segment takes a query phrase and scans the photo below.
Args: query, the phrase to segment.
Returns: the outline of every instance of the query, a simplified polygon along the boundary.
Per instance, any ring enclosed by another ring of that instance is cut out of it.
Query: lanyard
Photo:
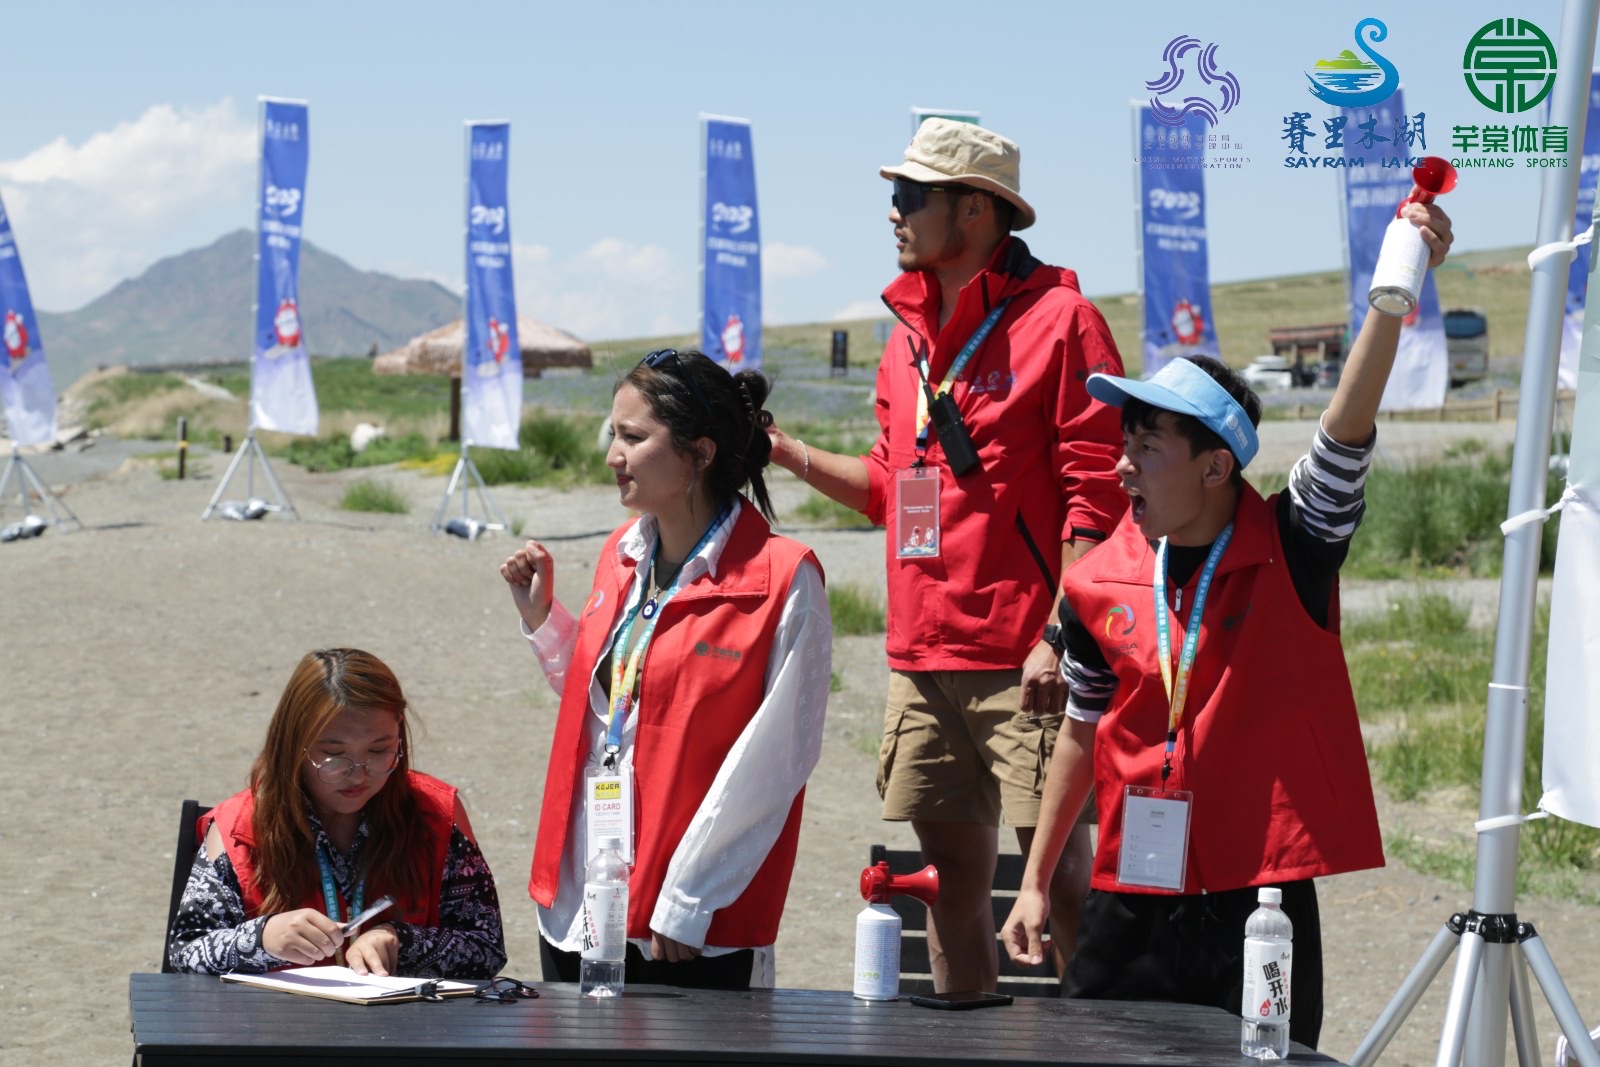
[[[918,391],[918,406],[916,419],[917,445],[918,450],[925,450],[928,438],[929,404],[933,398],[948,393],[961,373],[998,321],[1009,302],[1009,297],[994,308],[960,351],[940,386],[935,390],[928,381],[929,368],[926,352],[919,358],[916,364],[924,387]]]
[[[318,843],[316,850],[327,915],[336,923],[342,922],[338,892],[335,885],[330,861],[322,844]],[[365,880],[364,876],[357,884],[349,913],[352,919],[364,909]],[[344,961],[342,944],[336,951],[336,961],[342,966]]]
[[[612,646],[611,712],[605,744],[606,766],[613,766],[616,754],[620,752],[622,730],[633,701],[632,695],[645,651],[652,638],[663,607],[679,589],[682,574],[689,561],[699,554],[730,514],[730,509],[724,508],[713,521],[686,558],[668,589],[643,603],[645,590],[641,590],[641,603],[632,609]],[[624,655],[635,624],[641,616],[645,619],[645,627],[631,653]],[[653,569],[660,550],[659,532],[650,557]]]
[[[1157,549],[1152,583],[1157,624],[1158,655],[1164,687],[1169,697],[1169,720],[1162,773],[1163,789],[1170,774],[1178,727],[1182,719],[1198,642],[1203,609],[1216,568],[1232,536],[1234,525],[1230,522],[1214,542],[1203,567],[1191,609],[1175,680],[1173,671],[1166,591],[1168,538],[1162,537]]]

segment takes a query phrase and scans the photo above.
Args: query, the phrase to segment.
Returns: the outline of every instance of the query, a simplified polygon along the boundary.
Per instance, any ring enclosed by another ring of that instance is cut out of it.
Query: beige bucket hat
[[[902,177],[928,184],[959,182],[1003,197],[1017,209],[1014,230],[1024,229],[1036,222],[1036,213],[1020,193],[1020,150],[1015,142],[977,125],[938,117],[929,117],[922,122],[906,150],[904,163],[880,167],[880,175],[887,179]]]

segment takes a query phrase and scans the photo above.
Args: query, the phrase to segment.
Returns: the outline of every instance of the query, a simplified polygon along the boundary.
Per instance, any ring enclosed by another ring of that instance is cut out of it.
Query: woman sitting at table
[[[495,885],[453,786],[411,769],[406,700],[396,677],[378,657],[352,648],[312,651],[300,661],[281,697],[246,788],[200,819],[203,836],[173,928],[168,959],[178,971],[207,973],[252,972],[323,962],[343,962],[359,974],[462,978],[493,977],[507,959]],[[347,936],[341,925],[388,894],[396,903]]]
[[[808,547],[771,533],[772,508],[762,474],[770,458],[766,378],[749,371],[734,376],[701,353],[665,349],[648,355],[615,389],[607,463],[615,471],[622,505],[642,513],[613,532],[600,553],[590,596],[576,619],[553,597],[553,559],[542,545],[530,541],[500,568],[550,685],[561,694],[530,880],[530,894],[538,903],[546,979],[576,981],[582,944],[585,866],[601,837],[620,831],[631,860],[626,981],[723,988],[771,987],[774,976],[772,951],[795,857],[804,784],[819,755],[830,676],[832,626],[819,565]],[[620,801],[631,821],[601,799]]]

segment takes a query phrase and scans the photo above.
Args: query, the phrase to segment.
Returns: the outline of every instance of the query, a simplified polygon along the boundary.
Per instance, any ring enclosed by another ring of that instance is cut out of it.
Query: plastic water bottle
[[[1242,1009],[1241,1054],[1259,1059],[1285,1059],[1290,1045],[1290,1000],[1292,961],[1292,923],[1281,910],[1282,890],[1265,886],[1258,891],[1259,907],[1247,918],[1243,954],[1244,965]]]
[[[629,868],[622,858],[620,838],[607,837],[600,840],[598,849],[588,862],[585,877],[583,915],[583,944],[580,969],[580,994],[590,997],[607,998],[621,996],[624,986]]]

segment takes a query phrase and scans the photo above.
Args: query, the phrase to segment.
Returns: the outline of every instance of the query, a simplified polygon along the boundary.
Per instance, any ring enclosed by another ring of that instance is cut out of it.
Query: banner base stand
[[[502,531],[510,529],[510,524],[489,493],[485,483],[469,455],[467,442],[463,441],[460,454],[430,526],[430,532],[437,534],[442,531],[474,541],[483,531]],[[459,486],[461,507],[459,515],[446,520],[444,516]],[[470,511],[470,495],[475,486],[482,514],[493,518],[478,518]]]
[[[231,502],[222,505],[225,516],[231,518],[258,518],[266,512],[286,512],[298,521],[299,515],[275,476],[267,457],[251,429],[235,453],[221,481],[200,518],[206,522],[218,508],[222,496],[242,463],[246,466],[246,483],[247,500],[241,507]],[[274,501],[269,503],[256,497],[254,490],[255,467],[258,462],[274,496]]]
[[[82,531],[84,526],[74,513],[43,482],[21,454],[14,441],[12,452],[0,477],[0,508],[2,510],[14,477],[16,481],[16,489],[22,513],[21,522],[31,531],[42,532],[42,527],[31,513],[29,505],[30,490],[43,504],[51,517],[50,522],[42,525],[61,525],[68,521]],[[34,523],[28,523],[29,518],[35,519]]]

